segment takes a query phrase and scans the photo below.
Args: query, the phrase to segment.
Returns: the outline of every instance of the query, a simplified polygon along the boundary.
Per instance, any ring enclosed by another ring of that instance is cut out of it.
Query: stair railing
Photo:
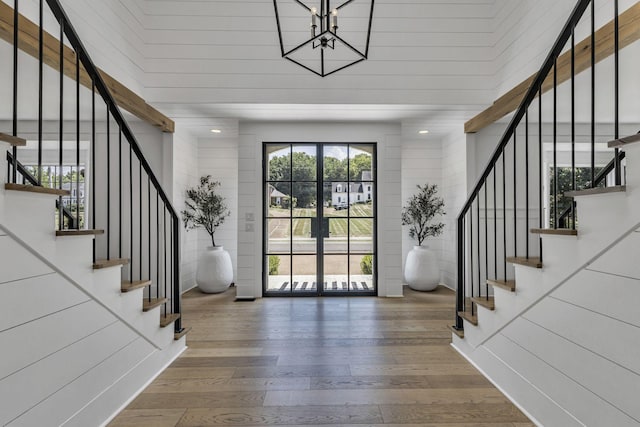
[[[38,38],[37,61],[38,65],[37,176],[20,167],[19,150],[14,147],[10,156],[9,182],[18,183],[21,175],[24,184],[43,185],[44,87],[43,83],[44,65],[58,64],[59,125],[57,131],[58,177],[55,181],[62,190],[62,174],[66,171],[79,190],[81,172],[86,173],[90,191],[89,216],[85,210],[85,225],[105,232],[95,237],[93,258],[110,260],[123,259],[123,282],[135,283],[142,282],[154,284],[145,287],[145,300],[166,298],[162,309],[164,317],[180,313],[180,220],[160,182],[143,153],[135,136],[58,0],[46,0],[46,5],[59,24],[59,46],[53,47],[50,42],[55,38],[44,30],[45,0],[39,0],[39,20],[36,37],[32,28],[28,34],[20,34],[21,25],[32,24],[20,16],[19,0],[13,0],[13,97],[12,136],[25,132],[18,113],[20,71],[18,49],[26,44],[22,37]],[[65,117],[65,77],[75,80],[75,117]],[[68,215],[60,198],[57,205],[62,213],[58,215],[58,229],[80,226],[78,208],[75,221],[63,221]],[[91,102],[86,111],[81,108],[80,83],[90,89]],[[90,140],[90,159],[81,159],[81,141],[83,137]],[[64,141],[74,134],[75,146],[71,151]],[[175,333],[183,331],[179,317],[174,323]],[[104,102],[105,116],[97,118],[97,107],[101,107]],[[64,157],[69,155],[70,150],[73,154],[73,165],[69,166]],[[81,112],[90,111],[91,120],[81,119]],[[70,121],[75,123],[74,129],[70,131],[64,127]],[[50,53],[57,49],[56,56]],[[79,193],[76,200],[79,206]]]
[[[621,186],[624,155],[615,150],[611,162],[597,175],[596,140],[601,138],[603,142],[619,138],[619,54],[620,46],[618,0],[613,1],[613,41],[614,77],[613,132],[605,136],[596,134],[596,91],[595,66],[605,55],[596,56],[595,0],[579,0],[509,123],[496,148],[457,218],[457,291],[455,324],[453,328],[459,331],[464,330],[463,317],[476,322],[476,302],[489,301],[492,293],[488,283],[510,287],[515,271],[506,267],[510,262],[542,266],[542,240],[539,236],[535,239],[530,238],[531,229],[557,228],[568,225],[575,229],[576,223],[575,204],[571,200],[568,213],[563,204],[563,192],[595,187],[601,184],[609,174],[613,172],[615,185]],[[576,147],[579,137],[576,132],[576,54],[590,51],[590,56],[590,109],[590,136],[585,143],[589,143],[589,176],[582,188],[577,181],[578,172],[585,172],[577,165]],[[558,132],[558,80],[567,81],[570,86],[571,117],[570,122],[570,161],[568,185],[558,184],[563,175],[559,146],[561,138]],[[576,45],[576,27],[582,22],[589,26],[590,38]],[[542,96],[551,91],[552,107],[545,110]],[[559,60],[561,68],[571,70],[559,77]],[[590,22],[582,19],[590,8]],[[547,125],[543,121],[551,112],[553,116]]]

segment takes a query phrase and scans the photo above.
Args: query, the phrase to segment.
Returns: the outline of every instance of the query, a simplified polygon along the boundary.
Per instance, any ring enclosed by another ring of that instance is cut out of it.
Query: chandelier
[[[374,4],[374,0],[340,0],[336,1],[326,0],[273,0],[282,57],[322,77],[330,75],[367,59],[368,55]]]

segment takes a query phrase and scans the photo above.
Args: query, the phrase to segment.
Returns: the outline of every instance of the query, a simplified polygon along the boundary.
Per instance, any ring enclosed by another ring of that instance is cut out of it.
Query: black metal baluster
[[[149,175],[147,182],[148,196],[147,200],[148,204],[148,260],[148,279],[151,280],[151,268],[152,270],[151,261],[151,183]],[[159,298],[159,293],[155,295]]]
[[[14,7],[13,24],[14,28],[13,37],[13,109],[12,126],[13,136],[17,136],[18,128],[18,46],[19,42],[18,38],[19,32],[19,0],[14,0]],[[12,146],[12,155],[13,159],[12,168],[12,178],[10,182],[17,183],[17,173],[18,155],[17,146]]]
[[[107,198],[106,202],[107,210],[107,228],[106,232],[107,244],[107,260],[111,259],[110,258],[111,248],[110,241],[111,243],[111,228],[110,224],[111,218],[111,182],[110,178],[111,166],[111,149],[110,126],[110,113],[107,105],[106,125],[107,141],[107,153],[106,157],[107,169],[106,173],[107,183]]]
[[[477,294],[479,298],[481,295],[481,257],[480,226],[481,222],[480,217],[480,196],[476,196],[477,200],[477,240],[478,274],[478,290]]]
[[[91,153],[91,178],[92,192],[91,196],[92,206],[92,228],[97,230],[96,221],[96,190],[95,179],[96,175],[95,171],[96,159],[96,127],[95,94],[96,92],[95,83],[92,79],[92,121]],[[93,239],[93,260],[96,261],[96,239]]]
[[[506,208],[506,151],[503,150],[502,155],[502,184],[503,208],[502,206],[503,214],[503,266],[504,280],[507,281],[507,245]]]
[[[76,125],[76,229],[80,229],[80,58],[76,52]]]
[[[134,242],[133,233],[134,224],[133,221],[133,168],[132,163],[133,159],[132,154],[132,146],[133,145],[129,144],[129,204],[130,222],[129,251],[130,256],[129,271],[129,278],[130,282],[133,282],[133,270],[134,266],[133,247],[133,240]]]
[[[494,164],[493,175],[493,200],[494,204],[493,208],[494,216],[494,271],[495,279],[498,280],[497,263],[497,245],[498,247],[497,238],[497,185],[496,181],[497,169]]]
[[[485,179],[484,190],[484,206],[485,228],[485,292],[488,298],[489,294],[488,285],[487,281],[489,276],[488,270],[489,266],[488,237],[488,218],[487,211],[488,213],[487,202],[487,198],[488,186]]]
[[[591,0],[591,4],[591,70],[591,188],[595,187],[595,134],[595,62],[595,0]]]
[[[614,0],[614,70],[614,84],[615,88],[614,90],[615,116],[614,121],[615,125],[614,134],[615,132],[614,139],[619,139],[619,27],[618,0]],[[614,170],[615,178],[615,185],[620,186],[622,182],[620,156],[619,148],[615,148],[614,152],[615,166]]]
[[[159,292],[160,286],[160,247],[159,249],[160,243],[160,230],[159,207],[159,201],[160,197],[158,188],[156,190],[156,275],[155,279],[157,292]],[[165,303],[164,306],[164,315],[167,316],[167,308]],[[164,295],[166,296],[166,291]]]
[[[143,264],[143,258],[142,254],[143,250],[143,237],[142,214],[143,207],[142,204],[142,163],[140,160],[139,165],[139,191],[138,195],[139,199],[139,257],[139,280],[143,280],[142,276]],[[151,291],[149,288],[149,293],[148,298],[150,302],[151,299]]]
[[[44,34],[43,25],[43,0],[39,0],[39,31],[38,52],[39,64],[38,66],[39,70],[38,85],[39,89],[38,102],[38,160],[38,170],[37,179],[38,185],[42,185],[42,168],[43,136],[43,69],[44,61],[43,32]]]
[[[576,137],[575,126],[575,27],[572,31],[571,40],[571,172],[571,185],[572,191],[576,191],[576,165],[575,142]],[[572,198],[571,203],[572,230],[576,228],[576,217],[575,204]]]
[[[163,260],[164,274],[164,278],[163,282],[164,288],[164,294],[167,295],[167,252],[167,229],[166,220],[167,208],[165,203],[163,214],[163,234],[164,256]]]
[[[180,306],[181,302],[180,275],[180,270],[179,263],[180,257],[179,234],[179,229],[180,225],[178,216],[174,214],[173,217],[173,231],[175,238],[172,238],[174,259],[173,266],[173,285],[172,289],[173,307],[174,313],[180,313],[181,309]],[[181,323],[181,319],[177,319],[175,323],[175,331],[180,332],[183,330]]]
[[[469,234],[470,244],[469,243],[470,251],[470,261],[469,272],[470,284],[471,298],[475,297],[474,296],[474,256],[473,233],[473,202],[472,204],[469,213],[470,230]],[[474,316],[474,305],[475,304],[471,303],[471,315]]]
[[[62,190],[63,172],[63,154],[64,122],[63,124],[64,116],[63,91],[64,87],[64,21],[61,21],[60,26],[59,60],[60,61],[59,76],[59,158],[59,162],[58,189]],[[63,197],[59,195],[58,224],[59,231],[64,229],[64,216],[63,214],[64,210]],[[13,158],[17,160],[16,157]]]
[[[529,133],[529,110],[528,107],[525,116],[525,221],[526,225],[525,230],[526,252],[526,258],[529,259],[530,255],[530,239],[529,235],[530,235],[529,229],[530,225],[529,202]]]
[[[539,203],[539,228],[542,229],[543,227],[543,168],[543,137],[542,133],[543,129],[542,124],[542,89],[540,89],[538,93],[538,99],[539,103],[538,108],[538,135],[539,140],[538,149],[539,171],[539,185],[538,189]],[[539,256],[542,261],[543,255],[542,236],[538,236],[539,248]]]
[[[553,201],[553,218],[554,222],[553,226],[554,230],[558,228],[558,178],[559,176],[557,166],[557,60],[554,61],[553,74],[553,172],[554,185],[552,189]]]
[[[517,257],[517,195],[517,152],[516,148],[517,144],[517,139],[516,135],[517,127],[515,132],[514,130],[513,141],[513,147],[514,145],[513,154],[514,165],[513,168],[513,193],[514,201],[513,199],[514,213],[514,257]]]
[[[122,207],[123,203],[122,172],[122,165],[123,161],[122,156],[122,130],[119,126],[118,133],[119,131],[118,146],[118,164],[119,170],[118,177],[119,175],[118,184],[119,203],[118,210],[118,217],[119,241],[118,245],[119,251],[119,258],[122,258],[123,233],[122,220],[123,209]]]

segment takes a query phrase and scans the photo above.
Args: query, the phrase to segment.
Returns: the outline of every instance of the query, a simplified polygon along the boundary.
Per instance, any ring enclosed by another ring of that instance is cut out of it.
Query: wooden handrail
[[[465,133],[475,133],[495,122],[518,108],[524,96],[537,75],[534,74],[500,97],[488,108],[465,123]],[[640,39],[640,1],[619,15],[619,45],[621,49]],[[595,54],[596,62],[599,62],[613,55],[615,30],[613,19],[595,32],[596,39]],[[576,44],[575,55],[575,70],[576,74],[591,68],[591,45],[590,36]],[[571,79],[571,52],[569,51],[557,57],[557,80],[558,85]],[[553,73],[543,82],[542,93],[546,92],[553,88]]]
[[[98,70],[102,77],[120,107],[128,111],[142,120],[158,128],[164,132],[173,133],[175,129],[175,123],[169,118],[150,105],[146,101],[122,84],[102,70]],[[19,20],[18,46],[20,50],[37,59],[39,55],[39,26],[21,14]],[[56,70],[60,70],[59,39],[45,31],[43,37],[43,53],[44,63]],[[13,45],[13,21],[14,9],[5,3],[0,1],[0,38]],[[64,74],[75,81],[76,75],[76,54],[70,47],[64,46]],[[92,89],[92,81],[85,69],[81,65],[80,70],[80,83],[87,88]]]

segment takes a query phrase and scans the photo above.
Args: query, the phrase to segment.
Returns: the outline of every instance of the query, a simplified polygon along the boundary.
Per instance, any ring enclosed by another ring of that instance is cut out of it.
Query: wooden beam
[[[488,108],[465,123],[465,133],[474,133],[493,123],[517,109],[535,78],[534,74],[500,97]],[[619,48],[621,49],[640,39],[640,2],[638,2],[619,16]],[[611,21],[596,31],[595,56],[597,63],[614,54],[615,23]],[[588,37],[575,45],[575,69],[576,75],[591,68],[591,38]],[[571,50],[557,57],[557,80],[558,85],[571,79]],[[545,93],[553,88],[553,72],[543,82],[542,92]]]
[[[173,133],[175,129],[175,125],[173,121],[147,103],[139,96],[105,72],[99,69],[101,75],[118,105],[142,120],[158,128],[164,132]],[[39,55],[39,26],[20,14],[19,21],[18,46],[20,50],[37,59]],[[60,70],[60,57],[59,53],[60,43],[56,37],[45,31],[43,37],[43,56],[45,64],[56,70]],[[4,40],[13,45],[13,20],[14,10],[4,2],[0,2],[0,39]],[[63,69],[66,76],[74,80],[76,76],[76,56],[74,50],[68,46],[64,46],[63,56],[64,60]],[[80,66],[80,83],[87,88],[92,89],[92,81],[83,66]]]

